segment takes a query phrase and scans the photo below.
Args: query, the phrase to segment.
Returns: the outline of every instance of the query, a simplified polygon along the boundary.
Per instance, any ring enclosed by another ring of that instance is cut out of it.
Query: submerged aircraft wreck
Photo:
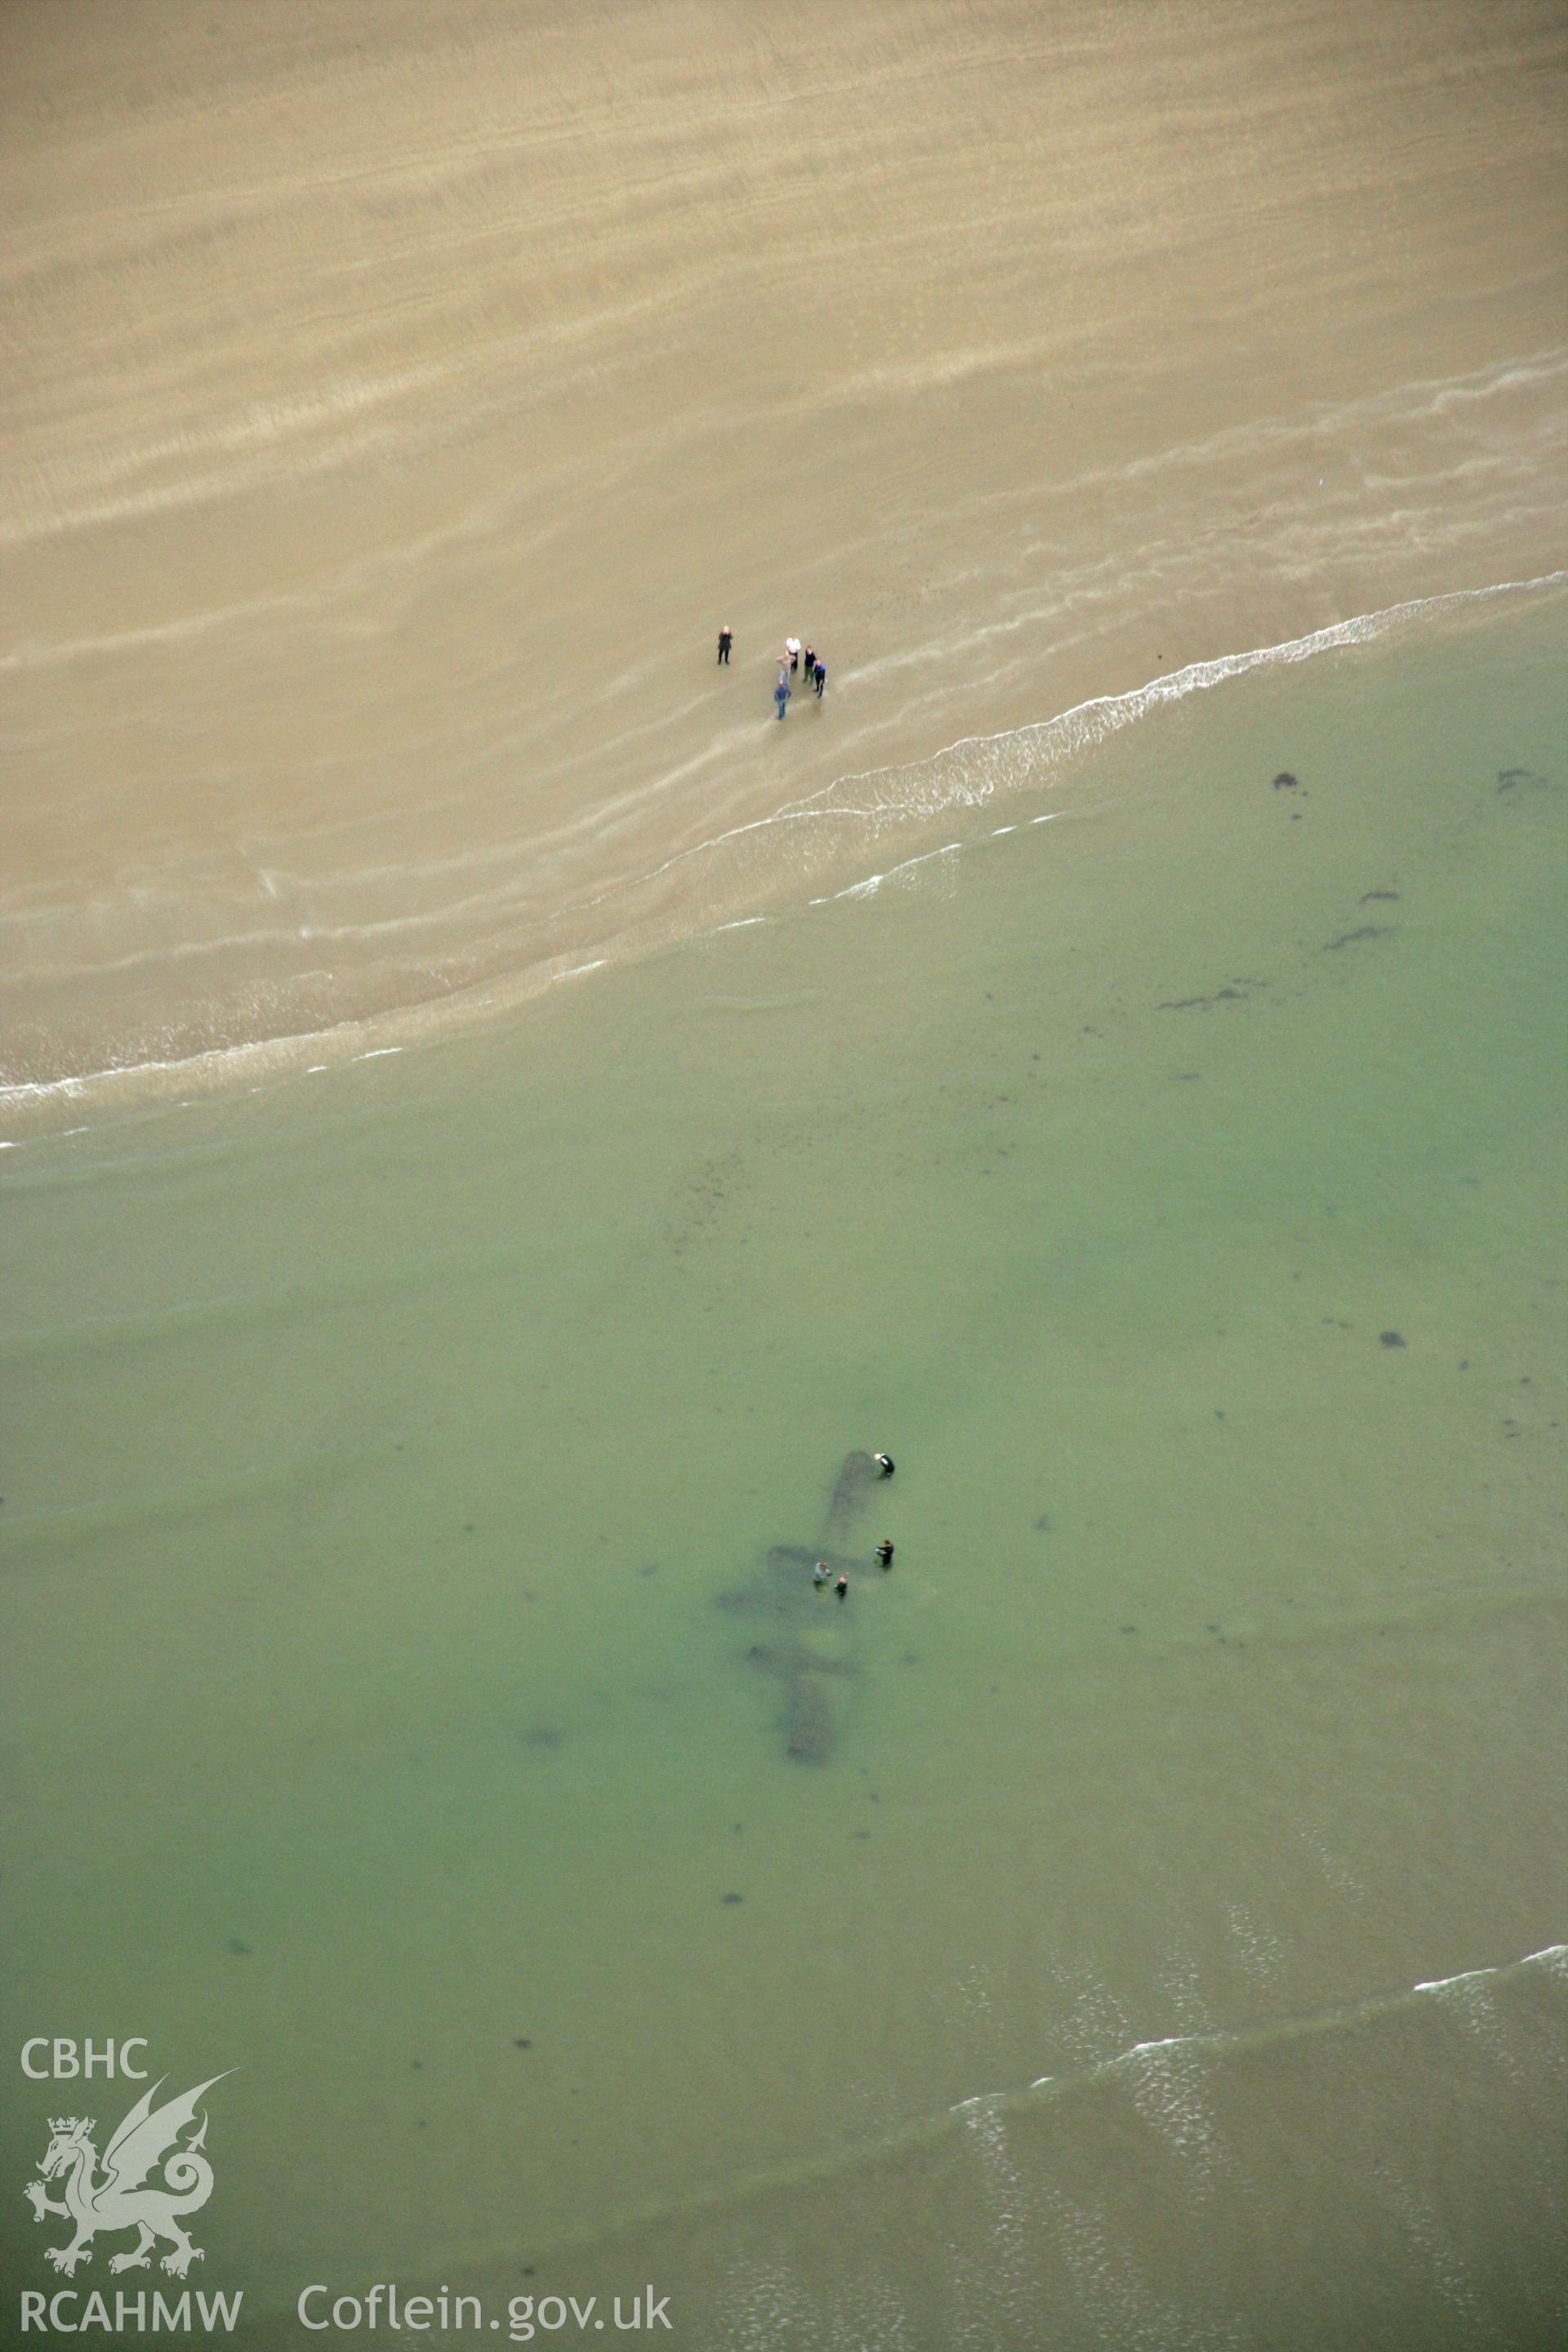
[[[831,1583],[814,1585],[812,1572],[816,1561],[825,1561],[833,1580],[852,1570],[863,1591],[872,1556],[848,1551],[857,1521],[881,1475],[876,1458],[861,1449],[847,1455],[831,1493],[819,1545],[776,1544],[769,1549],[755,1584],[719,1595],[719,1605],[770,1620],[746,1651],[747,1661],[784,1685],[782,1722],[787,1755],[805,1763],[826,1764],[834,1752],[860,1668],[858,1659],[858,1632],[855,1612],[840,1604]]]

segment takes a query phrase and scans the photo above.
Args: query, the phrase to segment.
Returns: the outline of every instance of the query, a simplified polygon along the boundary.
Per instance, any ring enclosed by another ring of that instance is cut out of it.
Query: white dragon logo
[[[153,2110],[152,2102],[165,2077],[153,2084],[123,2118],[103,2153],[103,2177],[99,2180],[93,2117],[50,2118],[51,2139],[40,2165],[40,2177],[23,2189],[38,2221],[52,2214],[73,2221],[77,2233],[69,2244],[46,2248],[46,2259],[68,2276],[91,2257],[90,2241],[98,2232],[136,2228],[140,2233],[135,2248],[110,2258],[111,2273],[147,2265],[157,2241],[170,2240],[174,2250],[161,2260],[163,2271],[184,2278],[192,2262],[205,2258],[181,2225],[181,2219],[203,2206],[212,2192],[214,2171],[203,2149],[207,2118],[185,2146],[178,2146],[178,2136],[195,2120],[200,2100],[221,2074]],[[64,2173],[65,2201],[49,2200],[44,2184]],[[162,2165],[163,2181],[146,2185]]]

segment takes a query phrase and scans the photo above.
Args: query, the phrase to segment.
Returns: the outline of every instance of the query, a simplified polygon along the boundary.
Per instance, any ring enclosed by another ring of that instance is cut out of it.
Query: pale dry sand
[[[1555,568],[1563,491],[1563,17],[1556,5],[1062,5],[1060,0],[696,5],[184,6],[13,0],[0,23],[3,242],[5,857],[0,981],[10,1124],[80,1113],[56,1081],[198,1055],[291,1038],[307,1058],[365,1045],[523,992],[553,973],[825,887],[893,829],[913,845],[945,815],[942,772],[810,794],[1159,675],[1400,602]],[[789,629],[824,649],[829,697],[773,720],[773,653]],[[712,636],[735,627],[734,668],[714,671]]]

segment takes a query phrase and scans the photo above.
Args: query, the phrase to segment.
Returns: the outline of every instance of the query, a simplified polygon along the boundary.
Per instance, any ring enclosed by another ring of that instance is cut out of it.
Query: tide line
[[[1268,666],[1300,663],[1325,652],[1367,644],[1415,621],[1510,595],[1539,593],[1568,584],[1568,569],[1415,600],[1347,618],[1298,637],[1191,664],[1119,694],[1092,697],[1047,719],[989,735],[963,737],[918,761],[846,774],[795,803],[689,845],[617,888],[614,895],[645,887],[702,856],[772,828],[822,819],[863,819],[872,824],[919,814],[932,817],[949,807],[981,805],[1016,780],[1004,772],[1012,753],[1028,772],[1092,746],[1157,709]],[[922,799],[918,786],[925,779],[936,785],[935,796]]]

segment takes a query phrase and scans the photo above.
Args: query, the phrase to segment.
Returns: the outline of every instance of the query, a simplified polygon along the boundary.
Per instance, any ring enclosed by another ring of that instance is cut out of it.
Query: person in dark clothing
[[[848,1588],[848,1579],[847,1575],[841,1573],[837,1581],[835,1588],[838,1599],[841,1602],[847,1598]]]
[[[891,1540],[883,1538],[876,1548],[876,1557],[884,1570],[890,1568],[894,1556],[895,1546]]]
[[[732,633],[727,625],[721,629],[718,637],[718,665],[729,666],[732,637]]]
[[[825,666],[819,658],[814,663],[813,673],[816,695],[819,698],[823,695],[826,673]]]
[[[774,697],[777,707],[777,716],[781,721],[784,719],[787,702],[790,698],[791,690],[785,679],[782,677],[774,690]]]
[[[808,682],[813,678],[816,656],[814,649],[808,645],[804,649],[803,660],[805,676]]]

